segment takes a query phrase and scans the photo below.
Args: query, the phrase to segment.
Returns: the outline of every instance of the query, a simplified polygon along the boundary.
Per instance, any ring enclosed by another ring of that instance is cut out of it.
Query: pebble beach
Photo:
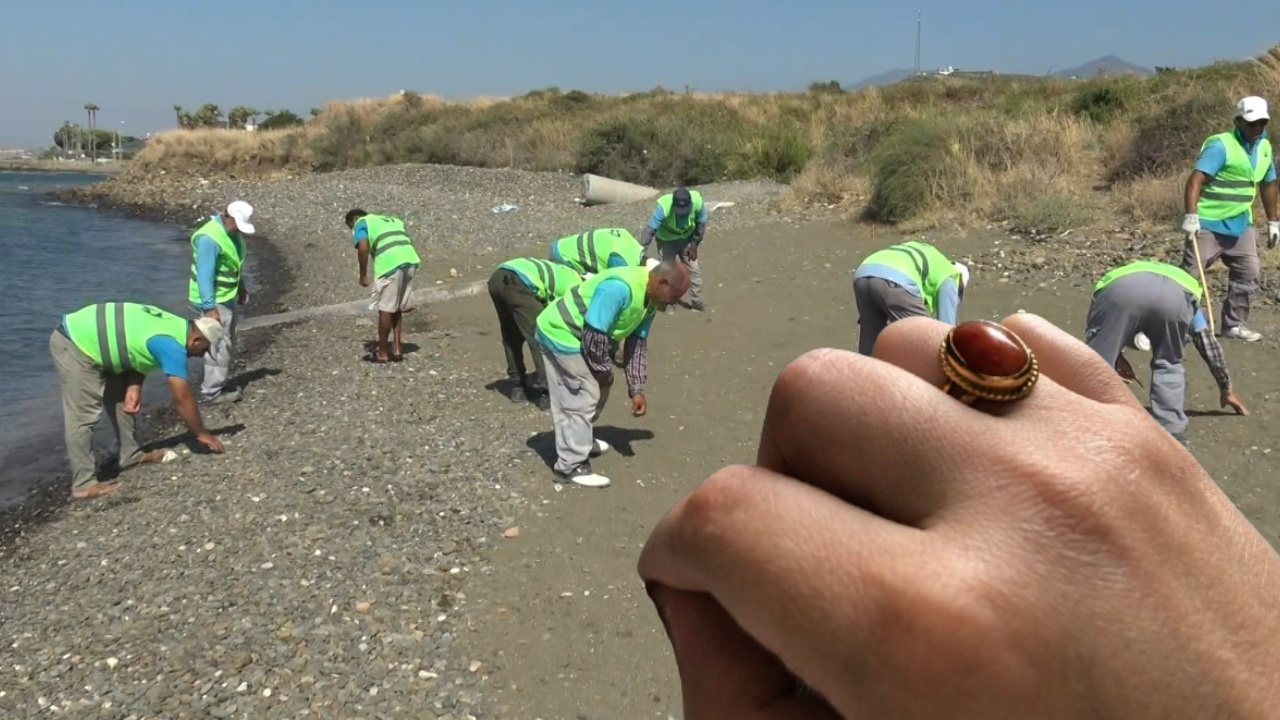
[[[405,318],[406,361],[378,366],[358,360],[374,334],[372,316],[319,318],[243,331],[231,377],[246,390],[242,403],[204,410],[205,422],[228,446],[225,455],[191,455],[174,432],[158,433],[183,459],[122,474],[126,489],[102,500],[47,508],[11,527],[0,549],[0,667],[0,717],[191,718],[525,718],[495,705],[490,654],[473,634],[496,604],[521,601],[483,597],[495,548],[514,539],[531,515],[545,513],[550,476],[529,437],[532,427],[550,431],[550,417],[530,406],[516,408],[492,388],[504,371],[496,327],[465,325],[445,303],[421,306]],[[343,214],[353,206],[405,217],[423,261],[416,290],[446,289],[486,279],[499,262],[523,255],[545,256],[550,240],[592,228],[625,227],[637,234],[652,209],[648,202],[582,208],[578,176],[442,166],[402,165],[257,181],[184,178],[114,181],[75,192],[69,199],[188,225],[236,198],[253,203],[258,234],[249,247],[258,284],[245,314],[255,316],[365,299]],[[1102,268],[1137,251],[1167,251],[1166,237],[1135,232],[1060,239],[997,232],[968,259],[984,282],[1029,293],[1049,285],[1075,297]],[[712,233],[755,228],[795,245],[806,274],[789,274],[792,283],[851,270],[803,246],[805,222],[834,220],[828,212],[783,203],[786,187],[769,182],[736,182],[701,187],[705,198],[736,203],[712,213]],[[726,424],[756,425],[762,409],[731,384],[715,386]],[[622,507],[629,528],[609,538],[624,564],[633,562],[645,526],[658,518],[647,505],[644,514]],[[579,711],[541,718],[668,717],[655,695],[645,715]],[[740,282],[757,284],[784,273],[762,254]],[[801,312],[780,306],[779,328],[796,328]],[[591,497],[602,503],[628,497],[620,486]],[[716,438],[713,427],[706,445],[740,448],[740,440]],[[664,453],[662,444],[648,443],[647,458]],[[791,358],[813,345],[778,350]],[[699,464],[684,483],[705,478]]]
[[[456,640],[469,619],[468,580],[489,571],[487,556],[527,505],[513,475],[539,459],[526,447],[507,404],[494,413],[494,392],[484,386],[502,375],[501,348],[482,358],[460,356],[432,306],[406,316],[407,356],[398,367],[358,362],[373,331],[372,317],[323,319],[244,331],[231,377],[245,386],[246,399],[230,407],[205,409],[205,422],[227,445],[227,454],[191,456],[182,444],[180,462],[131,470],[122,476],[128,489],[104,500],[51,509],[21,526],[0,552],[0,581],[10,601],[0,604],[0,660],[9,679],[0,685],[0,715],[134,718],[367,717],[489,718],[483,703],[484,675]],[[544,257],[549,240],[596,227],[626,227],[637,233],[651,211],[648,203],[584,208],[575,202],[580,183],[575,176],[432,166],[397,166],[259,182],[182,181],[100,186],[70,199],[189,225],[235,198],[252,202],[259,234],[249,246],[258,280],[246,316],[365,299],[342,214],[355,206],[405,216],[424,262],[417,281],[420,291],[485,279],[498,263],[526,253]],[[782,187],[767,182],[704,187],[708,198],[739,203],[715,213],[719,228],[748,224],[769,216]]]

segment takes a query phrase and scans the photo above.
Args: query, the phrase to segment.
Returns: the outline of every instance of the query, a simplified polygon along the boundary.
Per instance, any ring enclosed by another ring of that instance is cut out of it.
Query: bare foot
[[[165,458],[166,451],[162,449],[157,449],[144,453],[137,463],[139,464],[147,464],[160,462]]]
[[[72,493],[73,500],[83,500],[101,497],[115,492],[120,489],[121,485],[117,480],[112,482],[96,482]]]

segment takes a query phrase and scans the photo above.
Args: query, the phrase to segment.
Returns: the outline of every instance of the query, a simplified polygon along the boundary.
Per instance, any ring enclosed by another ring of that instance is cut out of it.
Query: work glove
[[[1280,221],[1268,221],[1268,232],[1267,249],[1274,249],[1279,241],[1280,243]]]
[[[1184,233],[1191,234],[1198,234],[1201,228],[1200,227],[1199,219],[1197,214],[1187,214],[1184,219],[1181,225],[1181,228]]]

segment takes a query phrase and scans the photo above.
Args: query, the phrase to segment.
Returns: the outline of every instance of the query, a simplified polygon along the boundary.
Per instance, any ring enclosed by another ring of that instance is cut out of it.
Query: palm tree
[[[88,119],[89,141],[90,149],[89,156],[91,162],[96,162],[97,157],[96,152],[96,140],[95,127],[96,113],[100,108],[94,103],[90,102],[83,107],[87,111]]]

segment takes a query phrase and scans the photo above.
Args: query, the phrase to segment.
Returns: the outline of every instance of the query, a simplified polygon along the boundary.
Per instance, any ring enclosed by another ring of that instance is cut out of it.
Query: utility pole
[[[918,9],[917,18],[916,39],[915,50],[914,69],[913,76],[919,76],[921,71],[921,36],[922,14]]]

